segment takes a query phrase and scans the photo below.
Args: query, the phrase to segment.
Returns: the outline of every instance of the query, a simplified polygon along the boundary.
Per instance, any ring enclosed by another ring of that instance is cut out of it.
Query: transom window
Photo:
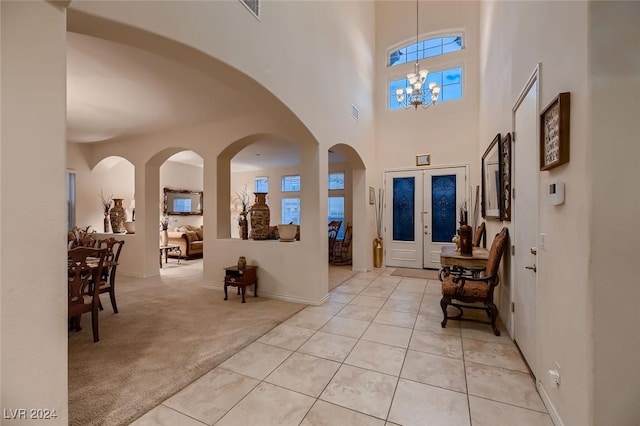
[[[429,73],[427,77],[425,87],[429,83],[434,82],[442,88],[437,102],[443,102],[462,99],[462,67],[458,67],[437,72]],[[389,110],[402,109],[402,106],[397,102],[396,91],[399,87],[403,89],[409,86],[408,79],[402,79],[390,81],[388,88]]]
[[[291,175],[289,176],[282,176],[282,180],[281,189],[282,192],[300,192],[300,175]]]
[[[268,177],[256,177],[254,180],[254,192],[259,192],[268,193],[268,181],[269,181]]]
[[[427,58],[429,58],[461,50],[463,41],[462,36],[452,36],[432,38],[408,45],[389,53],[388,60],[388,66],[394,66]]]

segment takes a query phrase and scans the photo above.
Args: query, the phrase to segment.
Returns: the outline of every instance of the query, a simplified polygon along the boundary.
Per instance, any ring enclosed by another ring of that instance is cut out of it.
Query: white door
[[[422,252],[423,248],[422,229],[422,204],[423,170],[410,170],[406,171],[385,172],[385,246],[385,265],[394,267],[421,268],[423,259]]]
[[[538,153],[538,74],[536,70],[514,108],[514,139],[513,143],[514,163],[514,185],[515,197],[513,204],[514,235],[511,242],[515,245],[513,294],[514,310],[514,339],[535,375],[536,369],[536,308],[537,290],[536,261],[538,224],[538,168],[539,164]]]
[[[440,265],[440,250],[443,245],[450,245],[457,228],[457,209],[466,198],[466,166],[453,166],[420,170],[390,171],[385,173],[385,266],[423,269],[430,268],[438,269]]]
[[[452,239],[456,234],[459,223],[458,209],[467,198],[466,190],[467,185],[465,165],[460,167],[432,168],[425,170],[423,197],[424,202],[423,223],[423,268],[440,269],[440,253],[443,245],[452,245]]]

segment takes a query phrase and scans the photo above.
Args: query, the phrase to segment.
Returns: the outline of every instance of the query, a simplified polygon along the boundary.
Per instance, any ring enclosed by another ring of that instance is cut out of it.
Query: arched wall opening
[[[328,149],[328,173],[344,172],[344,191],[328,190],[328,197],[344,197],[344,227],[348,224],[352,225],[351,260],[352,269],[356,271],[366,271],[370,262],[367,240],[365,236],[370,235],[370,224],[365,218],[371,217],[366,208],[373,207],[368,203],[369,193],[366,183],[366,168],[361,156],[353,147],[345,144],[336,144]]]

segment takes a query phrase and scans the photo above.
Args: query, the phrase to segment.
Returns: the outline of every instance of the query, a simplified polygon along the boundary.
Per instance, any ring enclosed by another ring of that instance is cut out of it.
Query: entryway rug
[[[71,425],[127,425],[219,364],[307,305],[259,297],[255,299],[250,289],[244,305],[233,291],[226,302],[223,292],[202,288],[201,272],[189,273],[189,265],[180,265],[181,275],[172,277],[163,276],[141,279],[118,277],[116,290],[119,313],[114,315],[108,297],[101,298],[104,308],[99,317],[100,342],[93,344],[90,315],[82,315],[82,331],[69,333],[69,411]]]
[[[437,280],[438,278],[439,271],[435,270],[420,269],[404,268],[396,268],[394,272],[391,273],[392,276],[399,276],[417,278]]]

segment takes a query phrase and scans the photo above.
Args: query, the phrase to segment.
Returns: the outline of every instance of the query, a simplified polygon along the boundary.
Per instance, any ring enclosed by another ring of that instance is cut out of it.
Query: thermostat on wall
[[[564,182],[557,180],[553,180],[548,183],[547,190],[547,197],[549,205],[559,205],[564,203],[565,199],[565,187]]]

